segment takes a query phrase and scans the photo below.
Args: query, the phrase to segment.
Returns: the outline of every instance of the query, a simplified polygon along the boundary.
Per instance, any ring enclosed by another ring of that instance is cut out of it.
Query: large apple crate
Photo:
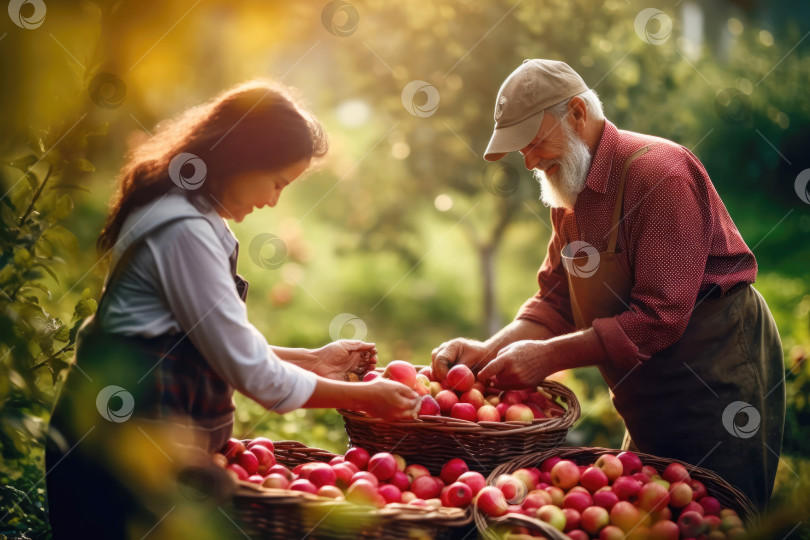
[[[462,528],[472,523],[471,509],[445,508],[433,509],[402,504],[393,504],[379,509],[295,491],[266,488],[249,482],[239,481],[228,512],[251,539],[297,538],[341,540],[358,539],[410,539],[415,538],[442,539],[455,537]],[[329,462],[336,455],[324,450],[309,447],[297,441],[274,441],[276,462],[291,469],[300,464],[316,461]]]
[[[756,526],[760,520],[756,507],[746,495],[709,469],[701,468],[677,459],[665,458],[639,452],[634,452],[641,460],[644,465],[650,465],[662,472],[670,463],[679,463],[687,468],[691,477],[702,482],[711,496],[716,498],[726,508],[734,509],[749,528]],[[570,540],[569,536],[561,532],[543,521],[520,514],[511,513],[498,518],[490,518],[474,507],[473,517],[481,538],[488,540],[500,540],[512,527],[523,527],[544,536],[550,540]],[[572,461],[579,465],[588,465],[595,462],[602,454],[619,454],[621,450],[592,447],[566,447],[521,457],[500,465],[487,477],[487,485],[494,486],[498,476],[511,473],[521,468],[538,467],[545,460],[555,456]]]
[[[580,405],[573,391],[559,382],[546,380],[538,386],[553,396],[567,411],[560,417],[536,419],[531,422],[475,422],[442,416],[421,416],[417,419],[393,422],[369,416],[363,413],[340,409],[351,445],[363,447],[371,453],[388,452],[400,455],[407,460],[422,464],[434,475],[438,475],[443,464],[452,458],[461,458],[467,463],[470,469],[488,475],[499,465],[511,459],[526,455],[554,449],[564,442],[568,432],[580,415]]]

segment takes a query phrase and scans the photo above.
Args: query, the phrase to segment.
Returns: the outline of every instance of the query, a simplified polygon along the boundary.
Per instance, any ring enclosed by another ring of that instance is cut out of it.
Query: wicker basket
[[[362,447],[373,453],[383,451],[399,454],[408,461],[415,461],[427,467],[433,475],[438,475],[443,464],[452,458],[463,458],[471,469],[487,475],[500,464],[517,457],[553,449],[564,442],[568,431],[580,415],[580,405],[575,395],[569,388],[555,381],[545,381],[539,386],[562,401],[567,409],[563,416],[553,418],[537,419],[532,422],[474,422],[441,416],[423,416],[415,420],[390,422],[361,413],[340,409],[351,444]]]
[[[680,463],[688,469],[691,477],[704,483],[709,494],[717,499],[725,507],[734,509],[749,527],[758,525],[759,518],[756,508],[747,496],[710,470],[698,467],[676,459],[664,458],[642,453],[636,452],[643,464],[653,466],[661,472],[671,463]],[[555,456],[573,461],[579,465],[587,465],[594,462],[604,453],[617,454],[622,450],[588,447],[568,447],[521,457],[501,465],[495,469],[487,479],[487,485],[494,485],[498,475],[509,473],[521,468],[539,466],[545,459]],[[475,508],[473,512],[475,523],[482,537],[488,540],[499,540],[502,526],[507,531],[513,527],[524,527],[543,534],[550,540],[571,540],[568,536],[539,520],[518,514],[508,514],[500,518],[491,519]]]
[[[268,489],[248,482],[240,482],[233,497],[230,513],[240,522],[240,527],[252,538],[281,538],[376,539],[443,538],[451,537],[457,528],[472,523],[471,509],[441,508],[437,510],[400,504],[390,505],[380,509],[374,509],[305,493],[286,490]],[[277,462],[290,468],[312,461],[329,462],[335,455],[320,449],[310,448],[297,441],[280,441],[274,443]]]

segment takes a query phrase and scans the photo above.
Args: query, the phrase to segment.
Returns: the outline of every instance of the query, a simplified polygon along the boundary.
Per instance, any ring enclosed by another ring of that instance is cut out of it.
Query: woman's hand
[[[553,348],[545,341],[523,340],[512,343],[501,349],[496,357],[480,370],[478,374],[478,380],[504,390],[525,388],[536,386],[548,376],[557,371],[553,355]]]
[[[374,344],[356,340],[339,340],[328,344],[314,351],[317,357],[312,369],[314,373],[326,378],[344,381],[349,379],[351,373],[360,378],[368,371],[374,369],[377,361],[377,352]]]
[[[380,378],[369,382],[357,384],[358,389],[362,395],[355,408],[363,411],[374,417],[391,421],[416,419],[421,402],[419,395],[413,390],[398,382]]]
[[[432,368],[434,376],[439,381],[444,380],[449,369],[455,364],[463,364],[468,366],[475,373],[484,366],[489,358],[495,352],[488,348],[486,344],[479,341],[463,338],[458,338],[453,340],[443,343],[432,351]]]

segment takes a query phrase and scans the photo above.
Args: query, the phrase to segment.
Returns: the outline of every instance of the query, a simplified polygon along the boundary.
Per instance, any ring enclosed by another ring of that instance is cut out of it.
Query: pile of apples
[[[536,419],[542,419],[563,416],[566,411],[551,395],[538,387],[535,391],[525,390],[516,390],[502,391],[484,386],[467,366],[458,364],[452,367],[441,381],[437,380],[431,367],[422,367],[418,373],[413,365],[399,359],[390,363],[382,374],[375,371],[367,372],[363,381],[368,381],[381,376],[399,382],[415,390],[421,397],[419,416],[445,416],[475,422],[481,421],[496,422],[508,421],[531,422]]]
[[[573,540],[611,540],[634,539],[658,540],[698,539],[711,540],[746,538],[742,520],[733,509],[723,508],[717,499],[709,495],[703,482],[691,478],[686,467],[677,463],[669,464],[661,475],[655,467],[643,464],[635,453],[623,452],[616,455],[604,454],[589,466],[578,465],[572,461],[554,457],[546,459],[539,468],[526,468],[498,476],[494,486],[487,486],[480,491],[475,501],[476,508],[487,515],[495,517],[514,512],[538,519],[565,533]],[[517,528],[514,533],[532,534],[527,528]]]
[[[268,488],[292,490],[379,508],[395,503],[432,508],[447,507],[466,508],[487,482],[481,473],[471,471],[463,460],[454,458],[444,464],[439,475],[435,477],[422,465],[406,463],[402,457],[385,452],[370,455],[364,448],[352,447],[342,456],[336,456],[329,462],[312,462],[299,465],[291,470],[275,461],[273,442],[262,437],[247,441],[229,439],[221,453],[214,454],[214,461],[228,471],[234,479],[254,483]]]

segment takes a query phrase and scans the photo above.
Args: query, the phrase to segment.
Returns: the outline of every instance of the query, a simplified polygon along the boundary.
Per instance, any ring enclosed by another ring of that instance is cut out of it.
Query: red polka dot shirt
[[[715,291],[725,293],[737,284],[755,282],[757,270],[755,257],[742,238],[700,161],[685,147],[664,139],[618,129],[607,120],[583,190],[579,195],[573,211],[560,208],[551,209],[553,232],[546,256],[538,272],[539,291],[520,308],[517,318],[531,320],[544,325],[558,336],[575,330],[570,304],[566,271],[559,253],[567,243],[577,240],[589,243],[601,253],[607,250],[619,177],[626,158],[640,147],[650,145],[650,151],[636,159],[628,170],[625,187],[623,219],[620,225],[616,251],[619,263],[633,280],[629,309],[613,317],[594,319],[593,327],[603,343],[610,359],[616,366],[628,368],[675,343],[684,332],[694,306]]]

